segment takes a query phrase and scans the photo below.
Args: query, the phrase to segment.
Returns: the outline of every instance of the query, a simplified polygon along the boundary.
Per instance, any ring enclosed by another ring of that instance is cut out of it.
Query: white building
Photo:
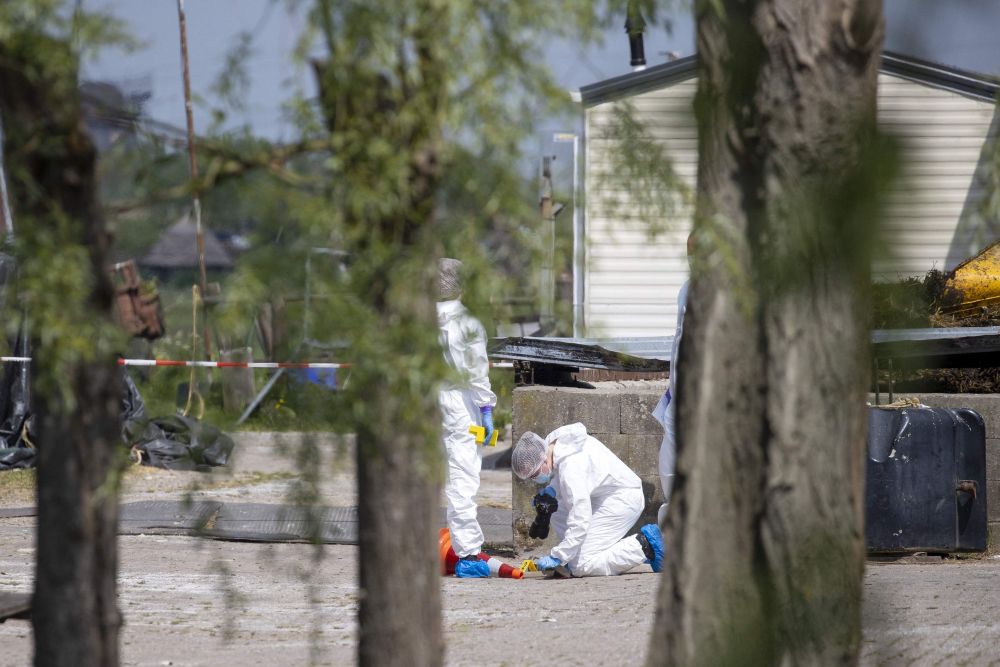
[[[583,281],[581,334],[594,337],[662,336],[672,334],[676,319],[676,294],[687,276],[686,239],[691,223],[691,206],[681,206],[671,218],[660,222],[668,230],[651,239],[646,222],[627,219],[628,192],[614,192],[605,176],[615,141],[607,136],[617,102],[629,100],[653,136],[662,143],[677,175],[694,193],[697,161],[697,133],[692,104],[697,85],[696,60],[693,56],[581,88],[585,133],[583,253],[576,273]],[[984,218],[980,208],[989,192],[1000,194],[989,181],[996,178],[989,164],[998,162],[993,139],[998,134],[997,82],[987,77],[897,55],[885,53],[878,78],[878,112],[880,127],[902,140],[904,174],[890,195],[888,217],[884,226],[892,254],[879,260],[873,270],[882,280],[921,275],[934,268],[947,271],[1000,238],[1000,221]]]

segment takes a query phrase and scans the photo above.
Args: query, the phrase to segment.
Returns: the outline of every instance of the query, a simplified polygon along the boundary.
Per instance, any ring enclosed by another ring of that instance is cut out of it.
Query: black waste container
[[[886,409],[870,407],[866,475],[866,542],[869,553],[929,551],[940,552],[981,551],[987,548],[987,519],[985,429],[982,417],[971,409],[919,408]]]

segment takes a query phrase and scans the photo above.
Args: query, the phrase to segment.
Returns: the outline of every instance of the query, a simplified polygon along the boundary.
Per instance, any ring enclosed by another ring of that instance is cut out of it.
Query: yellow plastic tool
[[[476,443],[480,445],[484,444],[485,434],[485,427],[474,425],[469,426],[469,433],[475,435]],[[496,447],[498,440],[499,430],[495,428],[493,433],[487,446]]]
[[[539,571],[533,559],[524,559],[519,568],[523,572],[534,572]]]

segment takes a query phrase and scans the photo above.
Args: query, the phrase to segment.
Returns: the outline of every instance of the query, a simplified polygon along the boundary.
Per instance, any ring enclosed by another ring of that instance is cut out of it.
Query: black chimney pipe
[[[637,0],[630,0],[627,10],[627,16],[625,24],[625,30],[629,37],[630,53],[631,57],[630,66],[635,67],[645,66],[646,62],[644,53],[643,34],[646,25],[639,8]]]

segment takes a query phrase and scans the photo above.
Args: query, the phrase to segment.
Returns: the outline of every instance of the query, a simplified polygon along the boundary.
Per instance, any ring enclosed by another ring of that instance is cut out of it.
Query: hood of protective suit
[[[554,463],[558,464],[558,461],[565,457],[578,452],[582,450],[587,440],[588,434],[585,426],[581,423],[575,423],[563,426],[553,431],[545,438],[546,444],[556,443],[553,452]]]

